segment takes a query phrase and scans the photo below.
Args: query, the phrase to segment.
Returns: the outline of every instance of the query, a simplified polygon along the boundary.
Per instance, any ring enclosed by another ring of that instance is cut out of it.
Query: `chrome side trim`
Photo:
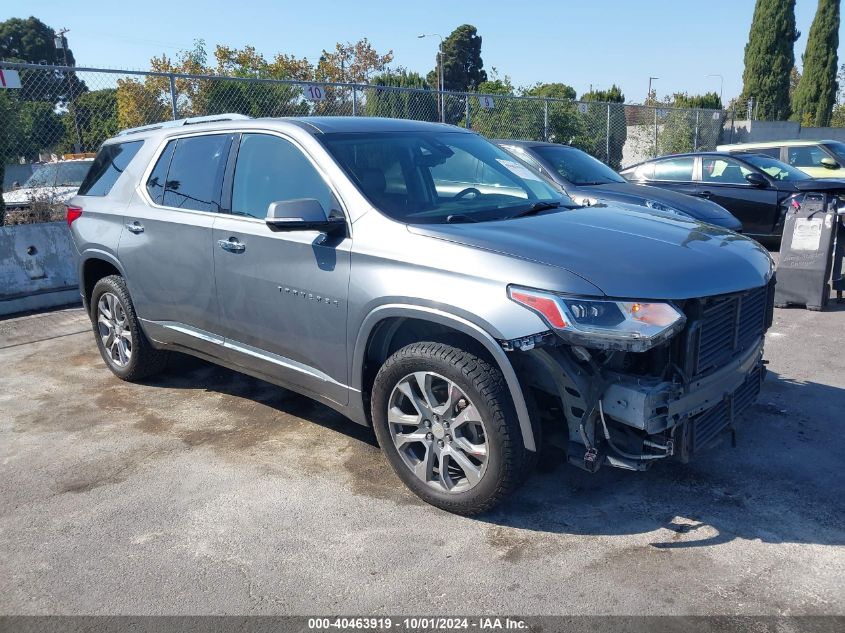
[[[298,373],[306,375],[321,381],[335,385],[343,388],[347,388],[346,386],[332,378],[328,375],[312,367],[273,353],[242,343],[229,340],[224,340],[223,347],[270,363]]]
[[[346,385],[337,381],[327,374],[307,365],[247,344],[225,339],[224,337],[182,323],[169,321],[156,321],[141,319],[142,322],[148,324],[176,332],[217,345],[222,348],[231,350],[269,363],[293,372],[305,375],[320,381],[338,386],[345,389],[351,389]]]

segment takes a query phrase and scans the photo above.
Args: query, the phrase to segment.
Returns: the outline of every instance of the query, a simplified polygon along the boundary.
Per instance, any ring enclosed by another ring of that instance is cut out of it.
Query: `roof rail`
[[[223,114],[192,117],[158,123],[126,129],[118,132],[117,136],[123,136],[148,131],[195,124],[236,120],[246,120],[252,117],[237,113],[225,113]]]

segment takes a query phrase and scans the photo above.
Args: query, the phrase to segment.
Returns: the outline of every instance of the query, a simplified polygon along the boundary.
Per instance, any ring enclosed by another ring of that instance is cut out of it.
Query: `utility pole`
[[[75,153],[80,153],[82,150],[82,139],[74,105],[73,85],[71,81],[71,75],[69,71],[65,69],[64,74],[67,82],[68,96],[69,100],[68,111],[72,118],[74,125],[77,141],[75,145]],[[64,28],[56,33],[54,40],[54,44],[57,49],[61,49],[63,54],[64,66],[68,67],[67,46],[67,40],[65,35],[70,29]]]

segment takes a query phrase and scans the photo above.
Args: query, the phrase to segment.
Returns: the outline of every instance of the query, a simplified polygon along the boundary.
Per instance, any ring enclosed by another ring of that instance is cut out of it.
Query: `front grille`
[[[760,390],[763,371],[761,365],[757,365],[748,375],[744,383],[732,394],[715,406],[691,418],[691,435],[690,450],[694,453],[705,448],[744,411],[753,403]]]
[[[693,358],[691,375],[699,376],[725,365],[751,347],[765,333],[766,325],[767,306],[774,295],[769,286],[765,286],[740,293],[718,297],[709,297],[700,300],[700,314],[693,322],[696,326],[693,335],[696,339],[692,344]]]

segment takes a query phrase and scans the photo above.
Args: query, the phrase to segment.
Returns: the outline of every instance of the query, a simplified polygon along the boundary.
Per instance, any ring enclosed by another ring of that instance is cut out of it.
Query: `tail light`
[[[81,217],[83,211],[81,207],[67,206],[67,213],[66,218],[68,227],[70,227],[74,221]]]

